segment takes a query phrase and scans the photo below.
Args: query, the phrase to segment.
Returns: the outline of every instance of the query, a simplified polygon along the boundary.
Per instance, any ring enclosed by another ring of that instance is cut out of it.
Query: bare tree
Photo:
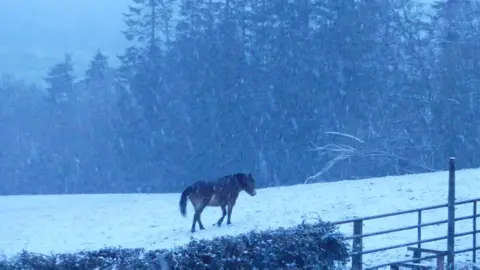
[[[313,143],[314,147],[308,150],[318,152],[320,156],[329,155],[333,155],[334,157],[328,161],[320,171],[306,178],[304,185],[318,178],[328,171],[340,161],[353,157],[368,158],[378,158],[380,157],[407,161],[408,159],[402,157],[393,151],[394,147],[390,147],[392,143],[386,143],[379,147],[378,148],[374,142],[367,142],[353,135],[349,134],[331,131],[329,131],[324,134],[344,137],[350,139],[353,143],[357,143],[359,145],[354,148],[353,144],[333,143],[329,143],[323,146],[318,146]],[[435,171],[427,166],[418,165],[423,169],[429,171]],[[393,139],[390,141],[394,142],[396,140]]]

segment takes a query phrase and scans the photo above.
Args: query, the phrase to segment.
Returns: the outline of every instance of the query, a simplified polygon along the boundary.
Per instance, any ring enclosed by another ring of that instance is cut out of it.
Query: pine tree
[[[43,78],[47,84],[46,90],[49,94],[48,98],[52,103],[59,104],[72,98],[74,81],[73,68],[72,58],[71,54],[65,54],[63,62],[59,63],[55,65],[49,70],[46,78]]]
[[[52,183],[55,183],[54,188],[56,193],[65,193],[76,192],[79,187],[79,182],[77,166],[81,156],[80,149],[85,148],[79,132],[81,120],[79,112],[79,100],[74,88],[74,80],[72,58],[70,54],[65,54],[63,62],[56,64],[49,70],[45,80],[47,84],[46,90],[48,94],[47,98],[50,104],[49,113],[50,120],[46,125],[49,132],[48,140],[45,143],[49,152],[44,155],[46,165],[46,169],[52,176]]]
[[[120,91],[119,103],[118,105],[122,115],[121,122],[117,122],[116,126],[120,136],[118,148],[122,154],[122,163],[125,170],[137,172],[134,179],[149,178],[146,176],[138,177],[148,171],[159,174],[164,168],[170,153],[166,153],[164,149],[171,148],[178,138],[175,104],[177,97],[173,87],[168,83],[166,67],[166,54],[171,44],[171,30],[173,26],[173,1],[147,0],[134,0],[128,12],[124,14],[127,29],[123,32],[127,40],[131,41],[131,45],[120,58],[121,66],[117,69],[116,84],[115,89]],[[150,170],[145,170],[146,165]],[[158,185],[162,183],[154,183]]]
[[[85,79],[86,83],[92,86],[100,84],[101,85],[110,79],[110,68],[108,62],[108,58],[98,49],[93,58],[90,62],[89,66],[85,73]]]
[[[475,118],[480,114],[480,110],[476,104],[480,96],[477,89],[480,84],[480,52],[480,43],[478,42],[480,35],[477,24],[478,17],[480,13],[480,2],[472,0],[459,1],[453,0],[436,1],[433,6],[435,13],[432,21],[435,45],[437,57],[434,68],[434,87],[435,91],[433,100],[433,124],[435,140],[439,142],[438,163],[444,162],[445,158],[464,152],[469,152],[480,147],[478,140],[478,125]],[[474,151],[466,158],[475,163],[480,160],[480,156]]]

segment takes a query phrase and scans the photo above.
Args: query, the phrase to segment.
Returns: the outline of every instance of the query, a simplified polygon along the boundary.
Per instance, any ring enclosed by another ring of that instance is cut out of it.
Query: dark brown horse
[[[200,218],[202,212],[206,206],[221,207],[222,211],[222,215],[216,224],[220,227],[227,213],[227,205],[228,207],[228,212],[227,225],[231,224],[231,217],[232,211],[241,190],[245,190],[251,196],[256,196],[255,181],[251,174],[237,173],[230,175],[224,176],[215,181],[198,181],[190,185],[182,192],[179,204],[180,206],[180,212],[185,218],[186,214],[187,197],[190,200],[195,210],[191,232],[195,232],[195,227],[197,220],[201,231],[205,229]]]

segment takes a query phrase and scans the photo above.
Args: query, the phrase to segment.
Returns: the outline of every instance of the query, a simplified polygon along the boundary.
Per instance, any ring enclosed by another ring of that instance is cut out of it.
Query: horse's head
[[[256,195],[255,180],[251,174],[250,172],[248,175],[243,175],[242,180],[243,184],[243,188],[249,195],[254,196]]]

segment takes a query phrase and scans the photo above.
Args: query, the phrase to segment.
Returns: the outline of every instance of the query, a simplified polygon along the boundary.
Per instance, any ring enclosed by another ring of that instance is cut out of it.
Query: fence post
[[[418,224],[417,231],[417,241],[419,241],[420,242],[422,237],[421,233],[422,215],[422,210],[418,210],[417,215],[418,213],[417,220],[417,226]],[[416,251],[413,252],[413,258],[417,260],[414,260],[415,263],[420,263],[421,253],[421,252],[416,250]],[[418,249],[422,248],[421,247],[421,243],[418,243],[417,246]]]
[[[448,195],[448,220],[447,243],[447,269],[454,269],[454,245],[455,223],[455,158],[450,156],[449,169]]]
[[[473,246],[472,257],[472,261],[475,266],[476,262],[476,235],[477,237],[476,229],[477,231],[476,225],[477,217],[476,219],[477,211],[477,203],[476,199],[473,203]],[[477,269],[474,265],[473,269]]]
[[[363,240],[361,236],[363,233],[363,220],[359,219],[360,220],[355,220],[353,223],[353,237],[354,235],[352,249],[353,253],[359,253],[361,254],[356,254],[352,256],[352,270],[361,270],[363,265],[362,258],[363,255],[361,253],[363,249]],[[360,237],[355,237],[355,236],[359,236]]]

